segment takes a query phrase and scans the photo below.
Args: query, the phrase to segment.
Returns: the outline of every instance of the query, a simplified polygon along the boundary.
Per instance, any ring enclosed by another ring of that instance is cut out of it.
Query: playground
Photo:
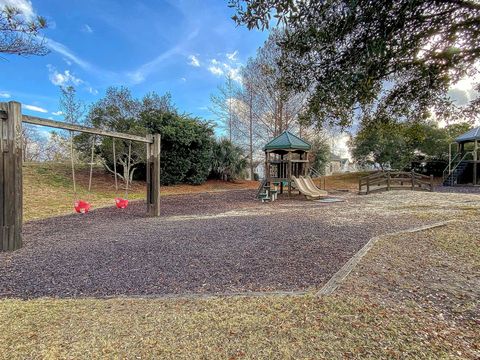
[[[21,357],[91,357],[174,356],[188,358],[193,351],[197,357],[251,357],[258,354],[283,358],[314,357],[320,350],[325,357],[344,357],[353,354],[397,357],[422,351],[425,357],[441,356],[478,357],[476,325],[478,318],[478,229],[469,225],[478,221],[480,206],[477,187],[438,187],[438,181],[413,173],[357,174],[313,180],[308,174],[310,144],[285,131],[265,147],[266,180],[231,183],[210,181],[200,186],[160,187],[160,135],[132,139],[147,144],[147,182],[129,183],[128,206],[119,207],[115,200],[118,190],[109,177],[90,166],[76,168],[77,178],[69,179],[65,165],[22,164],[20,151],[7,151],[3,159],[5,224],[0,262],[0,320],[8,330],[0,334],[0,343],[5,344],[5,354],[14,352]],[[128,134],[106,132],[27,116],[23,121],[125,139],[132,140]],[[77,190],[86,194],[93,207],[82,212],[72,208],[72,196],[77,198]],[[13,148],[21,145],[17,140],[6,143]],[[432,327],[442,336],[430,335]],[[360,194],[366,178],[367,191]],[[47,349],[38,344],[52,344]],[[17,117],[18,131],[22,119]]]
[[[92,211],[83,216],[72,214],[24,223],[24,247],[14,252],[0,254],[3,271],[0,276],[0,296],[17,298],[64,297],[159,296],[203,294],[207,295],[257,292],[301,292],[318,290],[372,237],[455,218],[460,212],[463,218],[477,215],[479,203],[468,194],[415,193],[397,192],[368,196],[345,193],[337,195],[344,202],[326,203],[305,200],[299,197],[263,204],[255,200],[255,190],[235,190],[207,193],[165,196],[162,201],[162,214],[159,218],[145,217],[143,201],[135,201],[126,209],[119,211],[110,206]],[[415,205],[420,200],[424,206]]]

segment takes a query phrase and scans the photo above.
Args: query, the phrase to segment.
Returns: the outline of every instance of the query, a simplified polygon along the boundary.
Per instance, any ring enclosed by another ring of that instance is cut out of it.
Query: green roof
[[[300,138],[293,134],[288,131],[286,131],[281,134],[269,142],[264,146],[264,150],[311,150],[311,145]]]
[[[480,127],[479,127],[472,129],[463,134],[456,138],[456,142],[458,142],[458,143],[471,141],[480,140]]]

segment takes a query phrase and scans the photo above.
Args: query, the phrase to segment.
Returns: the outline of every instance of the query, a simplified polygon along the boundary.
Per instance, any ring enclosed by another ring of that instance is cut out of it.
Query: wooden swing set
[[[117,139],[129,140],[129,160],[131,155],[131,141],[146,143],[147,150],[147,215],[155,217],[160,216],[160,151],[161,139],[160,134],[149,135],[145,137],[122,133],[113,132],[26,115],[22,115],[21,104],[17,102],[12,101],[7,103],[0,103],[0,229],[0,251],[13,251],[22,247],[23,201],[22,163],[23,161],[22,122],[42,126],[67,130],[71,132],[79,132],[111,137]],[[80,212],[88,212],[89,206],[88,202],[77,198],[76,193],[74,160],[73,155],[73,142],[71,139],[72,170],[75,198],[75,211]],[[128,179],[126,179],[126,189],[124,197],[116,197],[115,201],[117,208],[125,208],[128,203]],[[91,187],[94,147],[94,140],[92,146],[92,157],[90,165],[89,192]],[[115,181],[116,190],[118,193],[118,187],[116,171],[116,161],[114,161]],[[115,144],[114,146],[114,154],[115,158]]]

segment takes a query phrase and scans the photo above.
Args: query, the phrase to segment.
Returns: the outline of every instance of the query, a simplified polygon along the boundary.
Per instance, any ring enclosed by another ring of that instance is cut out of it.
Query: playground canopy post
[[[21,103],[13,101],[6,103],[0,103],[0,230],[0,251],[7,251],[16,250],[22,247],[23,201],[22,166],[23,165],[22,122],[37,125],[122,139],[146,143],[147,149],[147,215],[156,217],[160,216],[160,164],[161,138],[160,134],[149,135],[145,137],[122,133],[108,131],[79,125],[60,122],[28,115],[22,115]]]

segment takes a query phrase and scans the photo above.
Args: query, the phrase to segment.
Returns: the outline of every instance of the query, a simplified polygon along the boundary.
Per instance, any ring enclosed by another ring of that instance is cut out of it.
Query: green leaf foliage
[[[199,120],[185,115],[180,115],[174,112],[167,112],[157,110],[153,111],[146,111],[141,114],[141,123],[147,129],[149,133],[158,133],[162,134],[161,143],[161,185],[167,185],[178,184],[178,183],[201,184],[206,181],[209,174],[211,165],[212,149],[214,144],[213,129],[211,124]]]
[[[375,104],[391,115],[397,114],[412,119],[413,115],[423,113],[434,106],[437,113],[447,119],[457,113],[450,102],[448,91],[451,85],[466,76],[474,76],[480,55],[480,4],[478,0],[397,0],[393,1],[349,0],[320,0],[304,1],[282,0],[229,0],[230,6],[236,9],[235,21],[250,28],[267,28],[280,22],[285,31],[283,39],[279,41],[283,51],[279,62],[283,70],[285,84],[292,89],[310,92],[309,111],[304,118],[318,125],[329,123],[344,126],[351,125],[360,107]],[[480,106],[480,102],[472,100],[470,105],[461,110],[465,116],[478,117],[478,111],[472,111],[471,106]]]
[[[247,158],[245,157],[241,148],[235,145],[227,139],[221,139],[213,145],[211,177],[214,178],[227,181],[232,181],[239,177],[244,173],[248,163]]]
[[[353,157],[361,164],[377,164],[383,169],[388,168],[400,170],[411,167],[413,162],[421,163],[438,162],[445,164],[448,159],[449,144],[453,142],[456,137],[469,130],[470,126],[467,122],[448,125],[442,129],[433,121],[420,121],[399,123],[391,120],[376,121],[364,122],[350,144]]]

